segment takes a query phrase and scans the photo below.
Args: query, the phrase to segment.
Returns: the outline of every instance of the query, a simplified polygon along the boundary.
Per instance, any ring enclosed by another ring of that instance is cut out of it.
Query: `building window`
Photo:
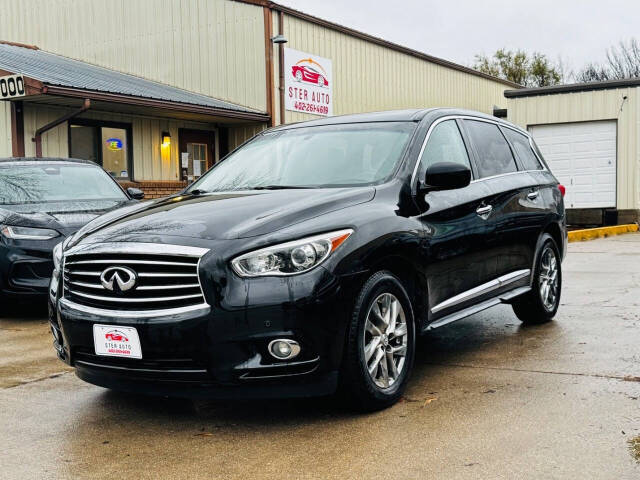
[[[90,160],[101,166],[113,177],[119,179],[132,179],[131,164],[131,126],[127,124],[117,124],[113,123],[87,120],[73,120],[69,126],[69,157]]]
[[[194,180],[200,177],[207,169],[208,162],[207,153],[208,148],[206,144],[198,143],[187,143],[187,151],[189,155],[188,170],[188,178]]]

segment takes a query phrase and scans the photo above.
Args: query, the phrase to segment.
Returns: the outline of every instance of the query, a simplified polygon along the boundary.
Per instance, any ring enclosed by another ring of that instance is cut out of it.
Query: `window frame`
[[[466,129],[466,122],[469,121],[483,122],[488,124],[492,124],[496,126],[499,133],[501,135],[509,149],[516,169],[515,171],[500,173],[484,177],[480,177],[478,165],[476,163],[476,170],[478,173],[477,180],[482,180],[520,173],[524,171],[511,144],[506,137],[502,129],[502,125],[500,123],[487,121],[481,118],[471,117],[473,118],[466,118],[464,123]],[[467,129],[467,135],[468,133],[470,143],[474,152],[474,161],[479,163],[480,155],[475,144],[471,138],[470,134]]]
[[[499,125],[502,131],[503,135],[507,141],[510,147],[518,165],[520,171],[539,171],[544,170],[545,166],[536,153],[531,143],[531,138],[529,135],[515,129],[511,128],[501,125]],[[527,141],[529,148],[534,156],[538,162],[541,168],[537,169],[530,169],[526,168],[515,147],[512,143],[508,136],[505,132],[506,128],[512,131],[516,134],[521,134]]]
[[[465,125],[465,120],[480,121],[496,125],[499,128],[508,128],[525,135],[542,165],[544,169],[533,172],[549,172],[546,162],[540,156],[533,146],[532,138],[529,132],[523,131],[514,126],[508,125],[497,120],[465,114],[454,114],[443,116],[432,121],[428,128],[414,164],[410,182],[412,195],[416,195],[419,182],[417,175],[420,165],[420,161],[427,143],[434,128],[441,122],[452,119],[456,120],[462,134],[465,145],[470,153],[473,177],[471,183],[484,181],[493,178],[529,172],[531,170],[521,170],[516,155],[512,152],[518,171],[500,174],[490,177],[479,178],[477,167],[477,157],[476,152]],[[510,149],[512,148],[505,136],[505,138]]]
[[[125,130],[126,134],[127,156],[127,161],[128,177],[112,177],[114,181],[135,182],[134,178],[133,145],[132,124],[130,123],[107,121],[96,119],[75,118],[67,122],[68,142],[68,158],[73,158],[71,144],[71,131],[72,125],[97,128],[115,128]],[[98,148],[99,162],[101,163],[95,165],[104,170],[102,154],[101,135],[100,136],[100,148]]]

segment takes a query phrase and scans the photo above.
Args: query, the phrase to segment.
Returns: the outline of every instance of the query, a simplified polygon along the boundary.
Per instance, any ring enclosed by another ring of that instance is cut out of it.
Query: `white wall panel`
[[[0,158],[12,156],[11,121],[10,110],[10,102],[0,102]]]

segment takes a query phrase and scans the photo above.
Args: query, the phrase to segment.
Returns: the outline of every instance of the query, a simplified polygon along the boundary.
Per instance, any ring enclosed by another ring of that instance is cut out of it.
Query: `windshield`
[[[44,163],[40,164],[35,163],[27,165],[21,164],[0,165],[0,204],[13,204],[76,200],[127,200],[126,196],[114,181],[100,168],[89,165],[50,164]]]
[[[415,128],[415,124],[410,122],[384,122],[374,123],[346,124],[288,129],[260,135],[230,155],[191,186],[188,191],[221,191],[295,187],[305,188],[368,185],[377,183],[389,177],[394,171]]]

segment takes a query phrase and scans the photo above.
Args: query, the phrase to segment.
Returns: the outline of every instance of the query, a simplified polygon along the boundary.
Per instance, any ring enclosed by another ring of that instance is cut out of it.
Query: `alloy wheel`
[[[555,252],[551,247],[547,245],[542,253],[538,280],[540,297],[546,309],[550,311],[554,309],[558,296],[558,264]]]
[[[363,337],[364,359],[365,365],[372,380],[379,388],[385,389],[390,387],[399,380],[404,369],[407,351],[408,335],[405,313],[400,301],[391,293],[383,293],[374,300],[367,314]]]

